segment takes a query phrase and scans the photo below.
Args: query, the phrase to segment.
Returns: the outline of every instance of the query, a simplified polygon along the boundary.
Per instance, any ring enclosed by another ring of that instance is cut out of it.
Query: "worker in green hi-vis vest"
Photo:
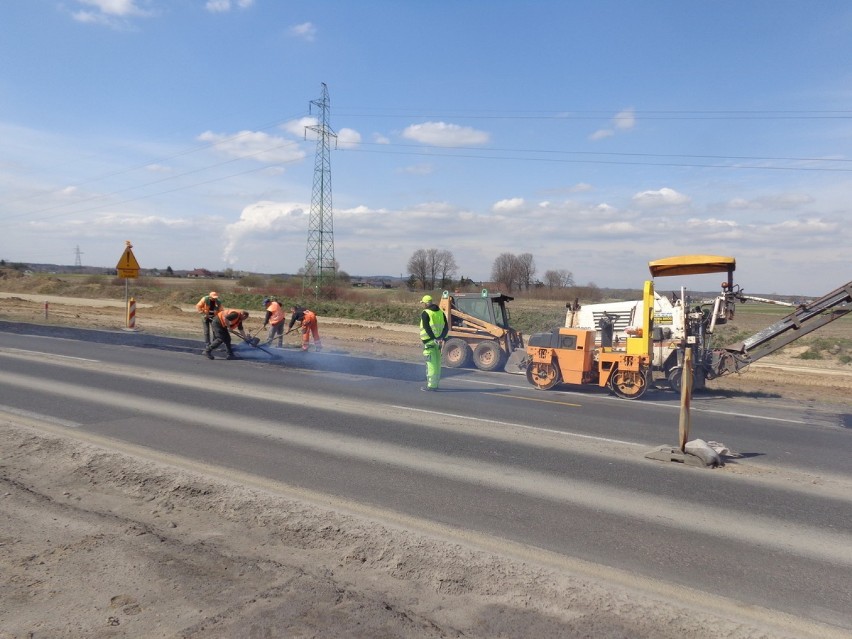
[[[431,296],[427,294],[422,297],[421,302],[424,308],[420,320],[420,337],[424,347],[423,354],[426,360],[427,371],[426,380],[428,384],[420,389],[424,391],[437,391],[439,386],[441,371],[441,349],[442,343],[448,332],[448,327],[444,313],[433,301]]]

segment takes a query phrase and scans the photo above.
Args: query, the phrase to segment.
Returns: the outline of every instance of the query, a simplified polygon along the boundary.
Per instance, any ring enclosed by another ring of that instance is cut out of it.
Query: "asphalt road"
[[[741,455],[715,470],[648,460],[645,454],[661,445],[676,445],[679,401],[673,393],[652,390],[640,401],[618,400],[597,388],[543,392],[532,389],[521,375],[446,370],[441,393],[420,392],[424,366],[366,358],[289,350],[266,352],[241,345],[242,361],[210,361],[200,355],[197,342],[126,333],[57,329],[0,322],[0,411],[21,414],[204,463],[249,473],[351,502],[554,553],[852,630],[852,417],[823,406],[708,396],[694,398],[691,437],[721,442]]]

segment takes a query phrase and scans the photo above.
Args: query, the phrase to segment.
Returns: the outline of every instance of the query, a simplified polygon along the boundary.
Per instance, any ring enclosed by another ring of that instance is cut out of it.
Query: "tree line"
[[[568,289],[575,286],[573,274],[565,269],[547,270],[539,280],[535,277],[537,270],[533,254],[528,253],[516,254],[502,253],[494,260],[491,270],[491,281],[507,293],[545,288],[552,290]],[[444,289],[458,286],[463,288],[474,282],[463,276],[457,280],[456,276],[458,269],[454,256],[450,251],[431,248],[416,250],[409,259],[407,269],[409,276],[408,284],[411,289],[419,287],[425,290]]]

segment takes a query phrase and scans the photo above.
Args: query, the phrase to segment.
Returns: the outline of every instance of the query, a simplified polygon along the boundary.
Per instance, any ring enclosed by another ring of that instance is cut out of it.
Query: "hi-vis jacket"
[[[421,314],[420,327],[420,337],[423,343],[427,344],[440,339],[444,339],[448,333],[448,329],[445,316],[443,312],[435,303],[427,305]]]
[[[242,330],[243,311],[236,309],[223,309],[216,314],[221,326],[229,330],[235,331],[238,330]],[[232,313],[237,313],[236,318],[228,321],[227,316]]]
[[[197,311],[202,314],[207,314],[219,311],[221,307],[219,300],[212,298],[208,295],[206,295],[197,302],[196,307]]]
[[[266,322],[270,323],[275,326],[285,321],[285,313],[280,304],[276,301],[272,301],[266,309],[267,314],[266,318]]]

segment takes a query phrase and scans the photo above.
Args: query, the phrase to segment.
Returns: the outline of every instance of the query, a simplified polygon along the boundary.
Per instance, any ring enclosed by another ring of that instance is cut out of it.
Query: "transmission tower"
[[[330,157],[332,137],[336,144],[337,136],[329,126],[329,115],[330,105],[327,85],[322,82],[322,95],[320,99],[311,101],[310,106],[319,108],[319,121],[317,125],[306,127],[306,137],[308,129],[317,134],[314,176],[303,282],[303,295],[310,289],[317,298],[327,296],[334,285],[336,267],[334,251],[332,198]]]
[[[75,251],[75,268],[77,269],[81,269],[82,267],[82,262],[81,257],[83,253],[81,251],[79,245],[77,245]]]

